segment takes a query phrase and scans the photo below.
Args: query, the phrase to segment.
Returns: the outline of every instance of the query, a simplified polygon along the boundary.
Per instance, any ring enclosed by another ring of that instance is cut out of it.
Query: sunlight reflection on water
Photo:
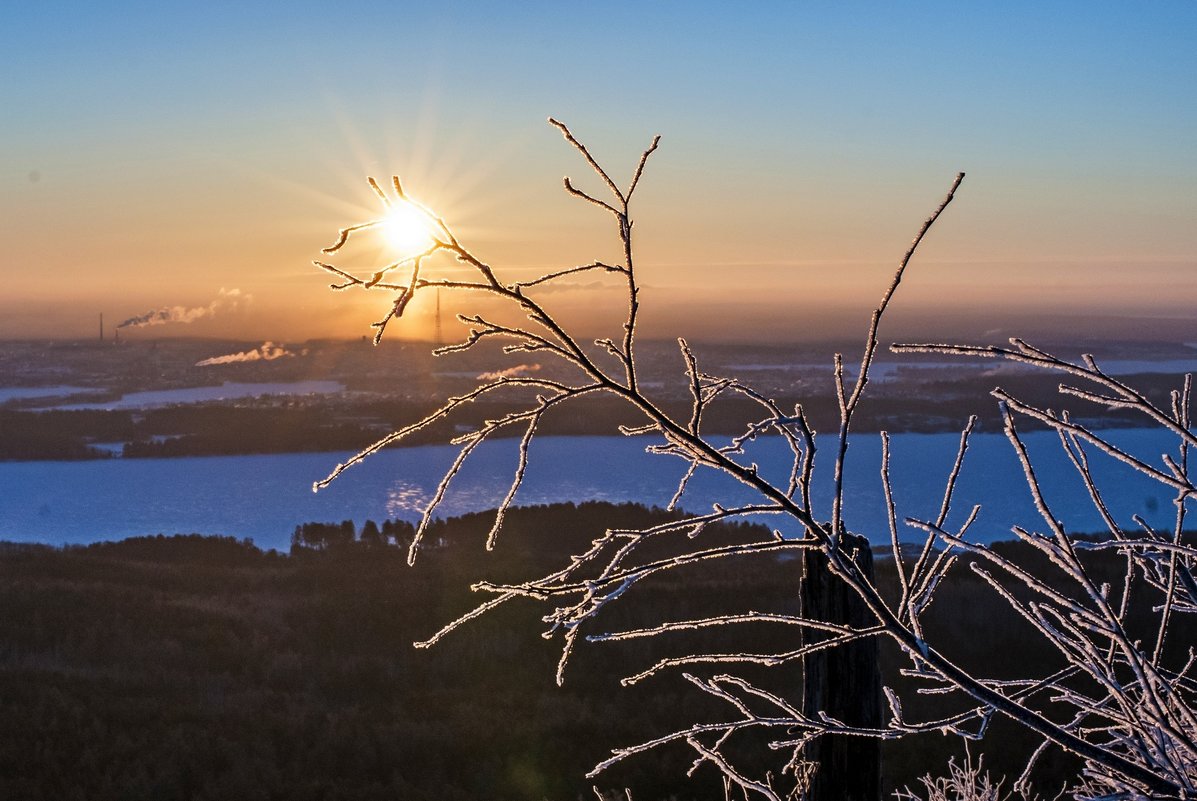
[[[433,496],[421,487],[405,479],[396,479],[391,485],[387,492],[386,508],[388,516],[393,518],[406,517],[413,513],[418,513],[425,508]]]

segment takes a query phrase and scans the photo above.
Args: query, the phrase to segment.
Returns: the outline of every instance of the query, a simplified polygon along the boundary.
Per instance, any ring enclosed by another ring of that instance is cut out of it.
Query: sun
[[[419,253],[427,249],[432,243],[432,237],[429,230],[427,216],[408,203],[398,203],[390,208],[381,225],[383,233],[390,246],[403,255],[409,255]]]

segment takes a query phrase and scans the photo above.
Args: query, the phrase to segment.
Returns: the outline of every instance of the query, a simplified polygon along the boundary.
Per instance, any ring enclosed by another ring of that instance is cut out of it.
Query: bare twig
[[[1105,373],[1091,355],[1070,363],[1016,338],[1009,346],[895,345],[894,350],[1006,359],[1088,382],[1097,389],[1060,384],[1066,399],[1134,412],[1177,439],[1180,448],[1159,466],[1115,444],[1099,430],[996,389],[1008,435],[1049,536],[1017,528],[1014,534],[1047,561],[1049,574],[1029,568],[965,537],[979,510],[975,505],[960,528],[946,530],[975,418],[966,426],[934,520],[905,520],[924,533],[923,547],[912,565],[904,560],[891,484],[889,438],[883,434],[881,480],[901,598],[894,605],[857,566],[844,539],[844,478],[851,427],[873,367],[881,322],[920,244],[955,196],[965,174],[957,174],[945,197],[918,230],[870,318],[858,372],[849,383],[840,354],[834,357],[834,385],[840,416],[834,452],[831,514],[823,519],[811,507],[817,438],[799,404],[789,416],[770,398],[735,379],[704,374],[691,346],[679,339],[689,408],[676,418],[642,392],[635,345],[640,303],[629,204],[660,138],[642,152],[625,192],[564,123],[549,119],[611,194],[598,197],[564,180],[565,191],[615,218],[623,263],[596,261],[513,282],[462,244],[451,228],[392,179],[393,198],[372,178],[368,184],[386,209],[409,202],[427,221],[432,234],[428,249],[362,275],[320,261],[316,265],[336,278],[332,288],[395,292],[376,334],[402,315],[416,294],[430,287],[495,300],[525,321],[514,324],[472,312],[458,317],[470,330],[464,340],[438,349],[442,356],[471,350],[483,342],[499,342],[504,353],[539,352],[559,363],[574,379],[506,378],[488,381],[362,450],[315,485],[318,490],[370,455],[503,390],[526,393],[515,409],[453,440],[460,450],[423,513],[409,559],[462,466],[485,440],[514,430],[521,432],[514,472],[485,542],[492,548],[525,477],[531,447],[545,412],[594,394],[613,399],[636,411],[642,422],[621,431],[654,436],[648,452],[678,458],[683,466],[669,509],[682,505],[689,482],[701,471],[719,472],[755,492],[755,502],[721,507],[635,530],[608,530],[557,570],[525,581],[476,583],[471,589],[492,596],[418,645],[427,646],[515,597],[550,603],[546,636],[562,636],[558,681],[577,643],[665,637],[677,632],[766,624],[829,635],[816,643],[767,651],[751,648],[662,658],[624,681],[641,681],[675,667],[729,664],[784,665],[817,650],[833,649],[866,638],[889,638],[908,658],[905,674],[920,682],[920,692],[967,698],[969,711],[933,720],[907,720],[896,692],[887,690],[890,719],[881,727],[852,726],[824,714],[804,714],[797,705],[740,677],[683,675],[697,689],[729,705],[731,721],[698,724],[614,753],[594,770],[668,743],[685,743],[743,793],[780,801],[783,795],[772,778],[749,776],[732,762],[732,743],[743,731],[780,731],[770,747],[789,754],[782,773],[801,781],[801,748],[815,737],[834,735],[889,739],[935,730],[967,738],[981,737],[991,717],[1003,715],[1037,734],[1041,743],[1057,745],[1085,762],[1084,786],[1105,797],[1193,798],[1197,792],[1197,684],[1187,675],[1197,663],[1193,648],[1181,666],[1167,665],[1170,620],[1197,611],[1197,551],[1183,537],[1186,503],[1197,491],[1188,474],[1188,449],[1197,444],[1189,416],[1190,382],[1163,409],[1128,384]],[[582,631],[639,582],[673,570],[729,558],[764,558],[810,550],[822,552],[835,578],[862,601],[870,621],[856,626],[773,611],[738,612],[586,635]],[[971,570],[1061,655],[1066,666],[1048,676],[995,680],[963,669],[927,640],[920,619],[962,555],[977,559]],[[1052,428],[1114,539],[1083,548],[1051,510],[1013,419],[1019,415]],[[596,355],[535,296],[546,283],[590,272],[619,275],[626,300],[621,336],[596,340]],[[1090,452],[1103,454],[1175,492],[1177,511],[1172,532],[1128,536],[1113,515],[1089,466]],[[702,541],[709,525],[764,514],[785,517],[802,531],[790,539],[779,534],[733,544]],[[703,429],[709,407],[730,396],[750,400],[761,415],[730,441],[710,438]],[[1133,583],[1141,574],[1145,588],[1157,596],[1154,636],[1146,647],[1125,629]],[[791,467],[787,481],[774,484],[758,471],[750,452],[761,437],[779,437],[790,449]],[[1120,589],[1093,580],[1085,556],[1110,550],[1120,553],[1127,564]],[[324,253],[336,253],[381,219],[344,227]],[[441,259],[451,259],[467,276],[437,274]],[[666,557],[643,546],[663,541],[677,547]],[[411,266],[407,281],[386,280],[394,271]],[[1027,787],[1030,764],[1017,786]]]

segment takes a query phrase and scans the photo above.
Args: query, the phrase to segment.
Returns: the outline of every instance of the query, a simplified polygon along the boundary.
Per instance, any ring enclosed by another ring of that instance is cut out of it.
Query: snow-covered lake
[[[207,386],[168,390],[146,391],[127,394],[115,400],[94,402],[61,404],[51,407],[58,410],[125,410],[142,409],[173,405],[233,400],[273,395],[294,395],[335,394],[345,390],[344,384],[334,381],[310,380],[295,382],[260,383],[226,382],[218,386]]]
[[[87,542],[146,534],[199,532],[252,538],[260,547],[286,549],[294,526],[305,521],[416,519],[456,452],[446,445],[386,450],[343,474],[331,487],[313,495],[310,486],[349,454],[325,453],[62,462],[0,462],[0,539],[58,544]],[[673,493],[683,467],[676,459],[645,454],[646,439],[613,437],[546,437],[533,443],[531,465],[516,502],[526,504],[599,499],[665,505]],[[973,503],[984,504],[970,535],[977,540],[1006,539],[1013,524],[1043,531],[1020,468],[1006,439],[997,433],[973,436],[949,525],[960,523]],[[900,517],[934,518],[958,443],[957,434],[909,434],[892,435],[894,491]],[[492,508],[505,495],[515,463],[516,443],[508,439],[480,446],[452,485],[440,514],[452,515]],[[845,522],[877,543],[886,541],[888,531],[879,476],[880,444],[876,435],[861,434],[850,441]],[[1038,432],[1025,436],[1056,516],[1075,531],[1097,531],[1103,528],[1053,434]],[[1169,527],[1175,514],[1171,494],[1114,460],[1096,453],[1092,463],[1115,515],[1129,527],[1132,514],[1140,514],[1154,526]],[[683,499],[683,508],[706,512],[714,501],[729,505],[753,500],[749,491],[725,477],[700,473]],[[1158,431],[1133,429],[1109,432],[1121,445],[1158,466],[1162,452],[1173,452],[1176,444]],[[749,454],[766,476],[783,482],[788,471],[787,450],[774,439],[758,443]],[[822,516],[830,511],[832,438],[820,437],[815,507]],[[905,526],[903,537],[919,537],[917,530]]]
[[[50,399],[97,392],[102,390],[91,388],[68,385],[56,385],[54,386],[24,387],[0,387],[0,404],[13,400],[27,400]]]
[[[993,359],[973,360],[960,359],[940,361],[877,361],[872,364],[870,375],[872,381],[883,382],[893,381],[904,374],[932,371],[950,372],[954,375],[978,375],[995,372],[1032,373],[1040,369],[1030,365]],[[1176,359],[1098,359],[1099,367],[1109,375],[1126,376],[1151,373],[1181,376],[1186,373],[1197,373],[1197,358],[1180,358]],[[721,368],[732,374],[745,373],[777,372],[790,373],[832,372],[833,366],[829,363],[733,363],[725,365]],[[845,376],[852,377],[858,372],[859,364],[849,361],[844,364]]]

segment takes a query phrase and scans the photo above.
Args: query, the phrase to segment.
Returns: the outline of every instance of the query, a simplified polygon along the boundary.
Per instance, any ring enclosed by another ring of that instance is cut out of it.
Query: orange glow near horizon
[[[245,12],[259,25],[235,25],[201,5],[159,4],[127,19],[96,4],[77,4],[70,27],[47,4],[15,4],[9,16],[23,33],[1,52],[3,106],[14,109],[0,135],[0,215],[6,231],[0,290],[0,338],[89,338],[100,314],[117,322],[162,309],[207,307],[225,286],[254,299],[192,321],[168,320],[128,336],[233,337],[259,343],[364,335],[389,306],[387,292],[329,292],[330,277],[311,265],[343,226],[378,221],[392,209],[400,219],[366,229],[336,264],[363,277],[425,250],[440,229],[432,218],[410,226],[422,204],[444,219],[460,242],[510,284],[597,261],[614,264],[624,257],[608,213],[563,191],[562,177],[598,197],[608,189],[544,117],[566,121],[617,185],[626,188],[652,135],[664,137],[641,179],[631,211],[645,335],[719,339],[819,337],[857,332],[919,225],[960,169],[970,174],[959,198],[922,247],[895,301],[894,318],[924,319],[928,338],[954,338],[963,320],[1029,318],[1067,333],[1085,327],[1084,316],[1136,317],[1145,332],[1162,316],[1191,318],[1197,296],[1197,149],[1193,148],[1196,4],[1105,5],[1080,15],[1054,8],[944,14],[934,7],[862,21],[840,4],[763,4],[731,13],[718,4],[625,4],[598,19],[522,5],[493,15],[464,4],[370,4],[331,27],[318,9],[295,9],[282,20],[251,2]],[[622,325],[622,304],[603,295],[611,277],[582,273],[534,287],[538,297],[602,337]],[[462,275],[463,265],[445,253],[421,267],[430,280]],[[604,52],[615,37],[626,45],[607,71],[580,54]],[[466,311],[464,295],[444,292],[445,336],[457,327],[448,310]],[[397,172],[416,203],[407,209],[386,180]],[[365,184],[367,175],[380,179],[386,204]],[[410,275],[403,264],[384,279],[398,284]],[[406,337],[415,317],[386,334]],[[286,35],[266,34],[285,21]]]

